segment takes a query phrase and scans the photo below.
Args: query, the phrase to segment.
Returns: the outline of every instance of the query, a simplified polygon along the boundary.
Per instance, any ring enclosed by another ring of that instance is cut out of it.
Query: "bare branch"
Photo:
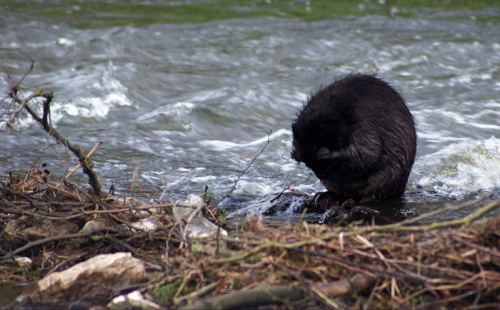
[[[220,200],[213,204],[213,205],[217,205],[221,203],[224,199],[228,198],[236,188],[237,184],[243,175],[246,173],[256,160],[264,151],[270,142],[270,135],[272,134],[272,130],[270,130],[268,134],[267,141],[258,154],[255,155],[251,161],[247,166],[240,174],[235,181],[232,187]]]
[[[19,85],[34,68],[34,60],[29,56],[22,52],[21,53],[30,59],[31,63],[29,70],[25,74],[18,83],[13,86],[10,91],[10,95],[15,103],[20,105],[10,117],[7,123],[7,128],[14,128],[14,119],[23,109],[27,111],[35,121],[41,124],[45,131],[59,142],[65,146],[77,156],[85,174],[89,177],[89,183],[94,191],[95,196],[99,196],[101,192],[101,184],[98,176],[93,169],[93,163],[90,158],[91,152],[86,157],[79,146],[72,144],[58,132],[54,129],[50,123],[50,107],[53,97],[53,92],[44,92],[43,90],[37,89],[35,92],[23,99],[18,96]],[[43,113],[41,118],[27,103],[34,98],[42,98],[46,99],[42,102]],[[101,141],[98,145],[102,143]]]
[[[23,77],[19,80],[17,84],[20,85],[24,80],[32,71],[34,68],[34,66],[35,60],[33,59],[27,54],[22,51],[20,51],[20,53],[27,57],[30,61],[30,66],[29,70],[25,73]]]

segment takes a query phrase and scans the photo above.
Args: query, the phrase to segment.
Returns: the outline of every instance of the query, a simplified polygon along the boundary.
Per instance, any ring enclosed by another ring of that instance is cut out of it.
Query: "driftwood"
[[[201,300],[188,306],[179,308],[184,310],[207,309],[235,309],[247,307],[256,307],[270,304],[283,303],[290,303],[303,299],[308,295],[305,291],[299,288],[284,286],[279,286],[264,285],[243,291],[238,291]]]
[[[307,290],[299,287],[294,287],[282,285],[260,285],[248,290],[238,291],[207,298],[186,306],[178,308],[184,310],[207,309],[233,309],[249,307],[257,307],[271,304],[294,303],[303,300],[312,294]],[[313,285],[310,289],[319,296],[324,296],[327,304],[332,302],[327,298],[334,297],[341,297],[350,296],[365,291],[374,285],[376,278],[362,274],[356,274],[350,279],[346,279]]]

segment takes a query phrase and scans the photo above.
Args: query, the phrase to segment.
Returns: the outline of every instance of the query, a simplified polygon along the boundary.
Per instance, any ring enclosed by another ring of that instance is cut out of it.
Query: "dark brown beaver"
[[[416,134],[414,120],[402,96],[387,83],[372,75],[353,74],[336,81],[315,93],[299,112],[292,126],[293,140],[292,158],[303,163],[313,171],[330,193],[341,203],[349,199],[361,204],[387,199],[402,197],[414,160],[416,149]]]

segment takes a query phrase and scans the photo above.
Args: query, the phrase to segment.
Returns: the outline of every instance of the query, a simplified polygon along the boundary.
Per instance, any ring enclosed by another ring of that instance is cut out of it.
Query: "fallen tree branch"
[[[10,91],[10,96],[19,106],[9,119],[7,126],[14,126],[13,123],[14,118],[24,109],[31,115],[34,120],[41,124],[45,131],[77,156],[85,174],[89,177],[89,182],[96,196],[100,196],[101,192],[101,184],[98,176],[93,169],[94,165],[89,156],[84,155],[80,147],[71,143],[58,132],[53,127],[50,123],[50,107],[53,97],[53,92],[45,92],[39,89],[24,99],[19,97],[19,85],[32,70],[34,66],[34,60],[27,56],[31,62],[30,69],[19,82],[14,84]],[[28,102],[35,98],[41,98],[45,99],[42,103],[43,113],[41,117],[29,107]]]
[[[65,146],[77,156],[85,174],[89,177],[89,183],[94,191],[95,196],[100,196],[101,190],[101,184],[99,178],[93,169],[94,165],[90,158],[84,155],[80,147],[71,143],[54,129],[49,123],[46,118],[42,119],[25,103],[25,108],[28,112],[35,120],[41,124],[45,131],[59,142]],[[42,93],[38,96],[46,98],[43,104],[44,110],[44,116],[48,114],[49,106],[54,94],[50,93]],[[24,101],[20,99],[19,103],[21,104]],[[19,100],[16,96],[15,100]]]
[[[179,308],[185,310],[204,309],[232,309],[257,307],[272,304],[279,304],[295,302],[310,297],[305,290],[295,286],[273,285],[261,285],[245,291],[238,291],[220,295],[200,300],[188,306],[181,307]],[[357,274],[349,279],[346,279],[324,283],[315,284],[311,288],[314,293],[328,297],[343,297],[348,296],[362,292],[372,287],[377,278],[362,274]],[[335,304],[329,304],[329,306],[336,309],[341,309]],[[212,288],[213,283],[207,287]]]
[[[60,184],[64,183],[64,181],[65,181],[78,170],[82,165],[80,161],[73,169],[70,173],[69,173],[61,180]],[[100,146],[103,142],[101,141],[99,141],[85,157],[90,158]]]
[[[304,290],[299,288],[280,285],[261,285],[245,291],[237,291],[200,300],[190,305],[178,308],[184,310],[209,309],[226,309],[251,308],[266,305],[280,303],[278,304],[297,301],[306,298],[308,295]]]

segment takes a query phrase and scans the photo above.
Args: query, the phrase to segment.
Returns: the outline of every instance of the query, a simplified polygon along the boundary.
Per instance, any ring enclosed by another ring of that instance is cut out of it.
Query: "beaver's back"
[[[366,202],[383,199],[399,197],[403,194],[407,180],[413,164],[416,150],[416,136],[414,120],[404,100],[399,93],[383,80],[371,75],[354,74],[338,80],[315,93],[299,112],[292,126],[293,134],[293,144],[292,157],[299,162],[304,162],[324,184],[326,188],[341,200],[352,198],[359,202]]]

